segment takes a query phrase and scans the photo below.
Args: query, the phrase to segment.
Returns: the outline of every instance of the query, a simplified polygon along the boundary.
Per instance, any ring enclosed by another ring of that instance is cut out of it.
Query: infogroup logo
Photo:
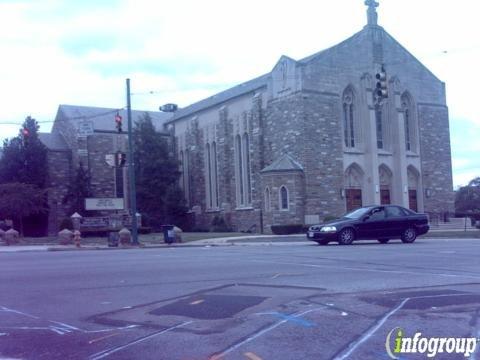
[[[422,332],[416,332],[413,337],[406,337],[403,329],[397,326],[388,333],[385,344],[387,353],[392,359],[399,359],[400,354],[413,354],[411,353],[426,354],[430,359],[440,353],[457,354],[462,354],[466,358],[470,356],[475,351],[477,344],[480,340],[475,338],[462,338],[428,337],[422,337]]]

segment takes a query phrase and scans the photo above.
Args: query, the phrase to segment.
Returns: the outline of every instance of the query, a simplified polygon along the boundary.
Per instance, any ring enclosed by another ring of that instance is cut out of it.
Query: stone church
[[[360,31],[339,44],[300,60],[282,56],[270,72],[177,111],[172,119],[166,122],[167,130],[174,134],[178,157],[183,165],[181,183],[189,206],[198,226],[209,227],[215,217],[223,217],[234,229],[270,232],[270,226],[276,224],[311,224],[321,222],[326,216],[337,216],[351,209],[372,204],[396,204],[421,212],[435,214],[453,210],[453,192],[448,108],[446,104],[445,85],[377,23],[376,1],[366,0],[368,24]],[[380,87],[385,86],[385,96],[379,95]],[[387,82],[377,84],[385,74]]]
[[[172,113],[149,112],[156,127],[170,138],[181,165],[181,185],[196,227],[207,229],[220,217],[236,231],[270,232],[273,224],[314,224],[358,207],[373,204],[397,204],[421,212],[436,214],[453,211],[453,193],[448,109],[446,104],[445,85],[377,23],[376,1],[366,0],[368,24],[360,31],[339,44],[300,60],[282,56],[270,72]],[[48,149],[49,187],[49,233],[55,233],[62,218],[70,216],[63,200],[68,190],[68,184],[80,162],[86,167],[91,177],[92,196],[98,198],[124,198],[128,209],[128,187],[125,170],[107,166],[104,155],[126,150],[126,137],[115,133],[114,117],[117,110],[77,106],[60,105],[51,134],[41,134],[41,139]],[[145,112],[133,112],[134,121]]]

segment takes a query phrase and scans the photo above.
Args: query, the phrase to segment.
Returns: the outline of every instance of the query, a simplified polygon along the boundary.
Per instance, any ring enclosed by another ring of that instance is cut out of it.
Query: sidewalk
[[[149,239],[141,240],[141,246],[127,246],[109,247],[106,239],[100,239],[96,242],[89,241],[78,249],[73,245],[42,244],[34,245],[16,245],[6,246],[0,243],[0,253],[42,251],[66,251],[99,250],[114,250],[137,249],[171,248],[180,247],[198,247],[221,246],[241,246],[276,245],[288,245],[293,243],[300,244],[312,244],[312,241],[307,240],[305,234],[283,235],[264,235],[257,234],[253,235],[249,235],[229,237],[221,237],[198,240],[180,243],[167,244],[159,241],[153,241]],[[421,237],[421,239],[443,239],[448,238],[449,233],[454,233],[454,231],[442,230],[432,230],[426,235]],[[463,239],[467,238],[472,239],[478,238],[479,231],[474,236],[468,237],[462,237]],[[467,232],[469,235],[474,233]]]

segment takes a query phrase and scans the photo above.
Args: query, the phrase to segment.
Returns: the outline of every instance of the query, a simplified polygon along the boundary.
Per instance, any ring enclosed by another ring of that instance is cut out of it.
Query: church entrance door
[[[381,189],[380,191],[380,195],[381,205],[386,205],[391,204],[390,194],[390,190],[388,189]]]
[[[417,190],[413,189],[414,190],[410,189],[409,192],[409,208],[414,211],[416,212],[418,211],[417,202]]]
[[[362,193],[361,189],[346,189],[345,191],[346,201],[346,205],[347,211],[351,211],[358,208],[362,207]]]

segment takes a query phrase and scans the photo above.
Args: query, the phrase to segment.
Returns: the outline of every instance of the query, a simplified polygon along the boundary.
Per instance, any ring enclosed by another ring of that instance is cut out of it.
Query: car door
[[[366,239],[377,239],[383,237],[385,232],[386,224],[386,216],[384,207],[376,207],[371,210],[368,215],[364,217],[362,221],[358,226],[358,232],[359,238]]]
[[[385,231],[388,237],[397,237],[401,235],[406,226],[408,220],[404,212],[400,207],[396,206],[386,206],[386,226]]]

